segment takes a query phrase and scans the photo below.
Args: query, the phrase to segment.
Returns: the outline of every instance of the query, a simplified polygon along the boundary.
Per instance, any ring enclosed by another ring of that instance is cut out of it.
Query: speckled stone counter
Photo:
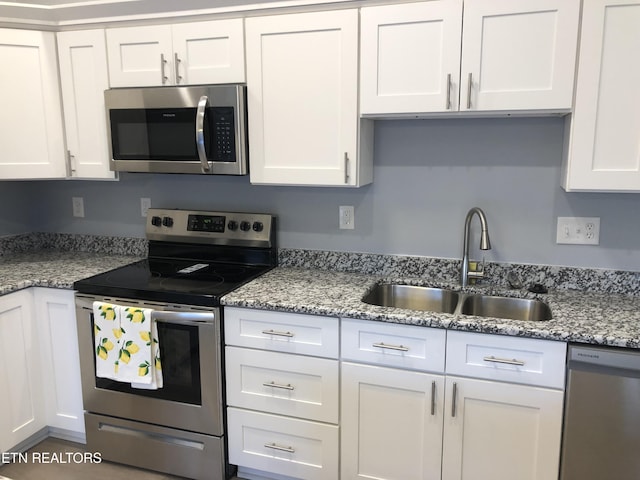
[[[106,253],[42,250],[28,253],[17,253],[6,255],[0,257],[0,295],[6,294],[29,287],[43,287],[71,289],[75,281],[85,278],[140,260],[138,256],[112,254]]]
[[[551,307],[553,320],[541,322],[520,321],[462,315],[415,311],[364,304],[360,299],[378,282],[385,281],[460,289],[454,282],[440,282],[427,278],[402,278],[358,273],[338,272],[314,269],[286,268],[279,267],[222,298],[223,305],[291,312],[334,316],[470,331],[633,348],[640,348],[640,296],[606,293],[583,293],[567,290],[556,290],[544,295],[536,295],[524,290],[509,290],[502,287],[470,287],[467,291],[541,299]]]

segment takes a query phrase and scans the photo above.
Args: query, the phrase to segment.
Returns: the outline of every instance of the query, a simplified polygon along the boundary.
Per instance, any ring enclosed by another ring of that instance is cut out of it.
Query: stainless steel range
[[[196,479],[222,480],[234,474],[227,461],[225,429],[221,296],[272,268],[277,264],[275,216],[260,214],[149,209],[146,230],[150,252],[147,259],[75,283],[78,330],[87,445],[89,450],[101,452],[104,459]],[[114,378],[106,378],[95,371],[101,349],[96,347],[96,334],[100,328],[96,319],[96,305],[112,305],[122,308],[147,309],[156,325],[163,381],[161,388],[150,389]]]

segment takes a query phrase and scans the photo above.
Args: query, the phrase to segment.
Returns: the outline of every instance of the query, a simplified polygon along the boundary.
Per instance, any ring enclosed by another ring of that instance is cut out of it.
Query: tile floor
[[[103,461],[99,463],[75,463],[71,460],[67,463],[46,463],[42,460],[33,462],[33,458],[46,460],[42,452],[57,453],[59,458],[74,458],[66,453],[85,453],[84,445],[53,438],[49,438],[27,451],[27,463],[18,461],[0,466],[0,480],[4,477],[13,480],[131,480],[183,480],[183,478]]]

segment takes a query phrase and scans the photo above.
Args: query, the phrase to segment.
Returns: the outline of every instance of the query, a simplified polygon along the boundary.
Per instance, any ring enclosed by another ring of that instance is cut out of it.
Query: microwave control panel
[[[236,160],[235,149],[235,128],[234,109],[231,107],[212,107],[213,135],[212,156],[215,161],[232,162]]]

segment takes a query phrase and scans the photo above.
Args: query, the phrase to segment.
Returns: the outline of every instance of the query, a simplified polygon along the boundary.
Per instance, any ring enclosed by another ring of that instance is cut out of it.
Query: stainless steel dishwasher
[[[640,352],[611,348],[584,346],[569,346],[568,379],[560,480],[640,480]]]

